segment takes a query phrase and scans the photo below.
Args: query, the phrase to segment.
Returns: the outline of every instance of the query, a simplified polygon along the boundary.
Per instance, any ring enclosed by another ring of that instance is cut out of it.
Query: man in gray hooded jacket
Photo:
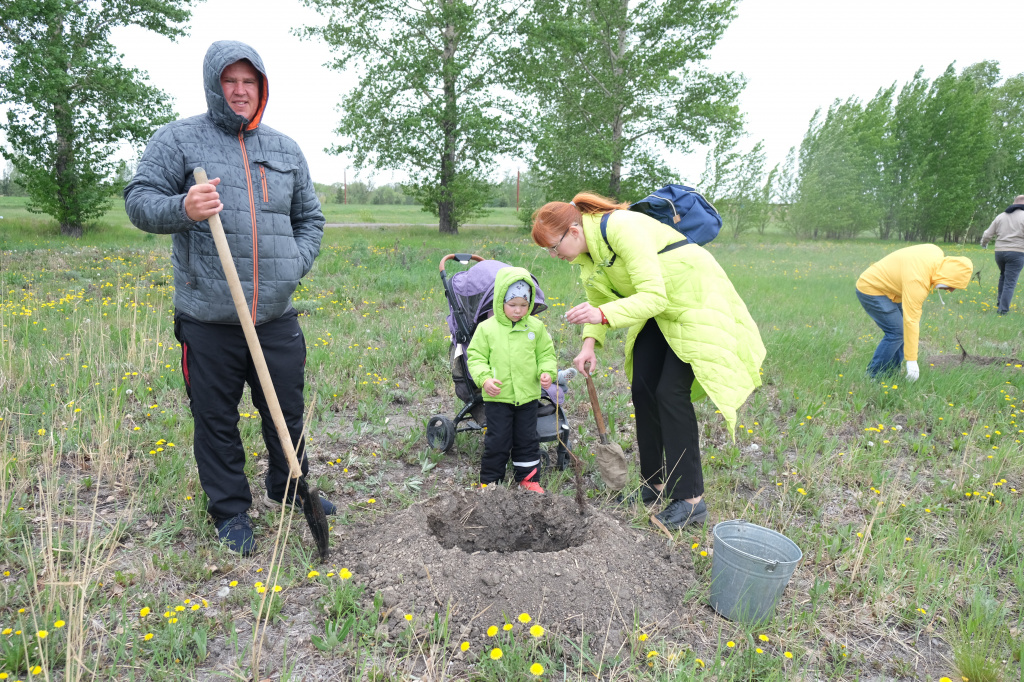
[[[182,346],[182,370],[195,424],[194,451],[201,484],[209,499],[208,508],[223,541],[246,556],[256,547],[248,511],[253,501],[244,469],[245,455],[238,429],[238,407],[246,382],[261,414],[263,435],[269,456],[264,503],[281,506],[288,479],[288,466],[269,413],[206,219],[219,214],[291,437],[298,441],[303,429],[305,341],[290,299],[300,280],[311,268],[319,250],[325,222],[303,154],[293,140],[261,123],[270,89],[261,57],[248,45],[234,41],[217,41],[208,49],[203,67],[208,112],[162,126],[150,140],[136,174],[123,193],[131,222],[146,232],[173,235],[175,334]],[[195,167],[204,167],[211,181],[198,186],[192,177]],[[298,452],[304,475],[309,467],[300,444]],[[326,514],[334,513],[334,505],[322,499]]]

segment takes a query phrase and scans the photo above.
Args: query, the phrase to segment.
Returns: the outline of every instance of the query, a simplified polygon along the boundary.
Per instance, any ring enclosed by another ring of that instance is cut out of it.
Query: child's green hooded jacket
[[[502,382],[500,394],[494,398],[483,392],[483,401],[508,403],[519,406],[541,397],[540,374],[547,372],[554,380],[557,370],[555,353],[551,339],[544,324],[532,315],[536,294],[532,276],[525,268],[509,267],[498,270],[495,280],[493,310],[495,315],[478,325],[467,351],[468,369],[473,380],[481,389],[486,380],[492,378]],[[530,313],[514,325],[504,312],[504,299],[509,286],[520,279],[530,284]]]

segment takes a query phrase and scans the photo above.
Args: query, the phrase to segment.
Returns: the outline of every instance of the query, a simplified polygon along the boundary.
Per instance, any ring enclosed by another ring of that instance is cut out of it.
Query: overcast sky
[[[816,108],[828,106],[835,98],[871,98],[880,87],[907,82],[920,66],[931,80],[955,60],[958,69],[982,60],[998,61],[1004,77],[1024,72],[1024,49],[1019,31],[1012,27],[1022,6],[1020,0],[974,0],[968,3],[943,0],[740,0],[737,16],[712,54],[710,69],[743,73],[748,83],[740,99],[749,134],[745,145],[764,139],[769,166],[782,160],[790,147],[798,145]],[[341,181],[347,167],[350,181],[355,173],[346,159],[325,153],[323,149],[336,141],[337,102],[356,82],[356,74],[339,74],[323,66],[331,57],[324,45],[295,38],[290,29],[318,22],[321,17],[295,0],[206,0],[194,9],[189,36],[175,43],[141,29],[119,30],[113,37],[127,64],[147,71],[154,83],[174,96],[178,115],[189,116],[206,110],[201,78],[201,62],[210,42],[221,39],[244,40],[260,53],[269,72],[270,98],[264,122],[296,139],[307,156],[315,181],[329,183]],[[704,151],[668,161],[694,184],[704,166]],[[387,182],[392,176],[381,174],[376,181]]]

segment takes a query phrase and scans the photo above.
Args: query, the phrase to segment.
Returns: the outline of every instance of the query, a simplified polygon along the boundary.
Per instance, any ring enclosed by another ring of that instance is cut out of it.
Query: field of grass
[[[546,624],[546,659],[558,662],[542,679],[715,680],[1021,680],[1024,505],[1022,304],[1001,318],[994,311],[996,272],[990,251],[950,245],[947,254],[970,256],[983,274],[967,291],[928,297],[921,331],[921,380],[868,381],[862,373],[881,334],[859,307],[852,284],[867,264],[903,244],[722,237],[709,248],[726,269],[759,325],[768,351],[761,387],[741,411],[735,443],[709,402],[698,405],[711,520],[743,518],[785,533],[802,548],[804,557],[772,624],[756,629],[719,619],[706,605],[713,549],[711,529],[676,533],[667,550],[694,562],[697,599],[688,615],[701,640],[681,640],[666,624],[639,623],[635,643],[604,662],[559,644],[557,624]],[[79,242],[60,241],[9,204],[0,208],[0,474],[0,670],[11,679],[206,679],[214,668],[232,679],[295,679],[298,622],[280,616],[305,602],[324,679],[344,663],[357,679],[410,679],[427,658],[447,679],[504,680],[531,678],[531,645],[511,643],[499,661],[474,640],[464,654],[458,634],[447,631],[443,606],[428,629],[375,637],[382,608],[344,565],[316,565],[312,551],[293,537],[274,558],[275,513],[256,518],[261,551],[245,560],[217,546],[191,456],[192,424],[180,376],[180,350],[173,337],[169,238],[141,234],[117,219]],[[448,239],[430,228],[329,228],[317,265],[295,295],[309,349],[307,381],[316,405],[310,426],[311,476],[345,511],[333,524],[368,522],[439,492],[473,486],[482,439],[463,434],[443,457],[425,446],[423,422],[433,412],[453,413],[444,299],[436,264],[448,251],[468,251],[524,266],[535,272],[553,307],[544,315],[564,367],[578,351],[577,331],[559,322],[560,312],[583,299],[573,268],[548,257],[516,228],[471,227]],[[611,333],[596,380],[614,436],[627,450],[635,444],[620,332]],[[239,412],[254,490],[259,491],[264,458],[259,418],[246,396]],[[576,390],[567,407],[584,452],[595,437],[584,390]],[[615,510],[588,460],[588,495],[599,507]],[[261,612],[277,642],[251,667],[263,640],[253,624]],[[573,495],[571,478],[555,472],[544,481],[551,494]],[[627,509],[623,522],[647,529],[646,513]]]
[[[328,224],[339,224],[420,225],[437,227],[438,221],[436,217],[414,205],[348,205],[328,203],[321,206]],[[58,235],[57,224],[49,216],[30,213],[25,207],[28,199],[21,197],[0,197],[0,248],[3,248],[3,232],[28,229],[35,232]],[[133,235],[128,239],[137,239],[137,231],[129,222],[125,213],[123,202],[118,198],[105,215],[86,231],[85,241],[90,242],[105,238],[109,239],[124,229]],[[486,215],[469,221],[469,225],[511,226],[520,224],[515,208],[489,208]]]

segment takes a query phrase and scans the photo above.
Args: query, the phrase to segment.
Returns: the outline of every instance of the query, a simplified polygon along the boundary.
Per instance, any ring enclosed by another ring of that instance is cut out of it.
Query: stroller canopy
[[[494,287],[497,271],[510,265],[496,260],[482,260],[466,270],[455,273],[450,280],[450,289],[461,306],[470,329],[461,330],[467,337],[471,337],[479,323],[486,319],[493,306]],[[532,314],[536,315],[546,310],[545,298],[535,276],[531,275],[534,280],[536,295]],[[459,321],[449,301],[449,314],[447,320],[454,344],[459,331]]]

